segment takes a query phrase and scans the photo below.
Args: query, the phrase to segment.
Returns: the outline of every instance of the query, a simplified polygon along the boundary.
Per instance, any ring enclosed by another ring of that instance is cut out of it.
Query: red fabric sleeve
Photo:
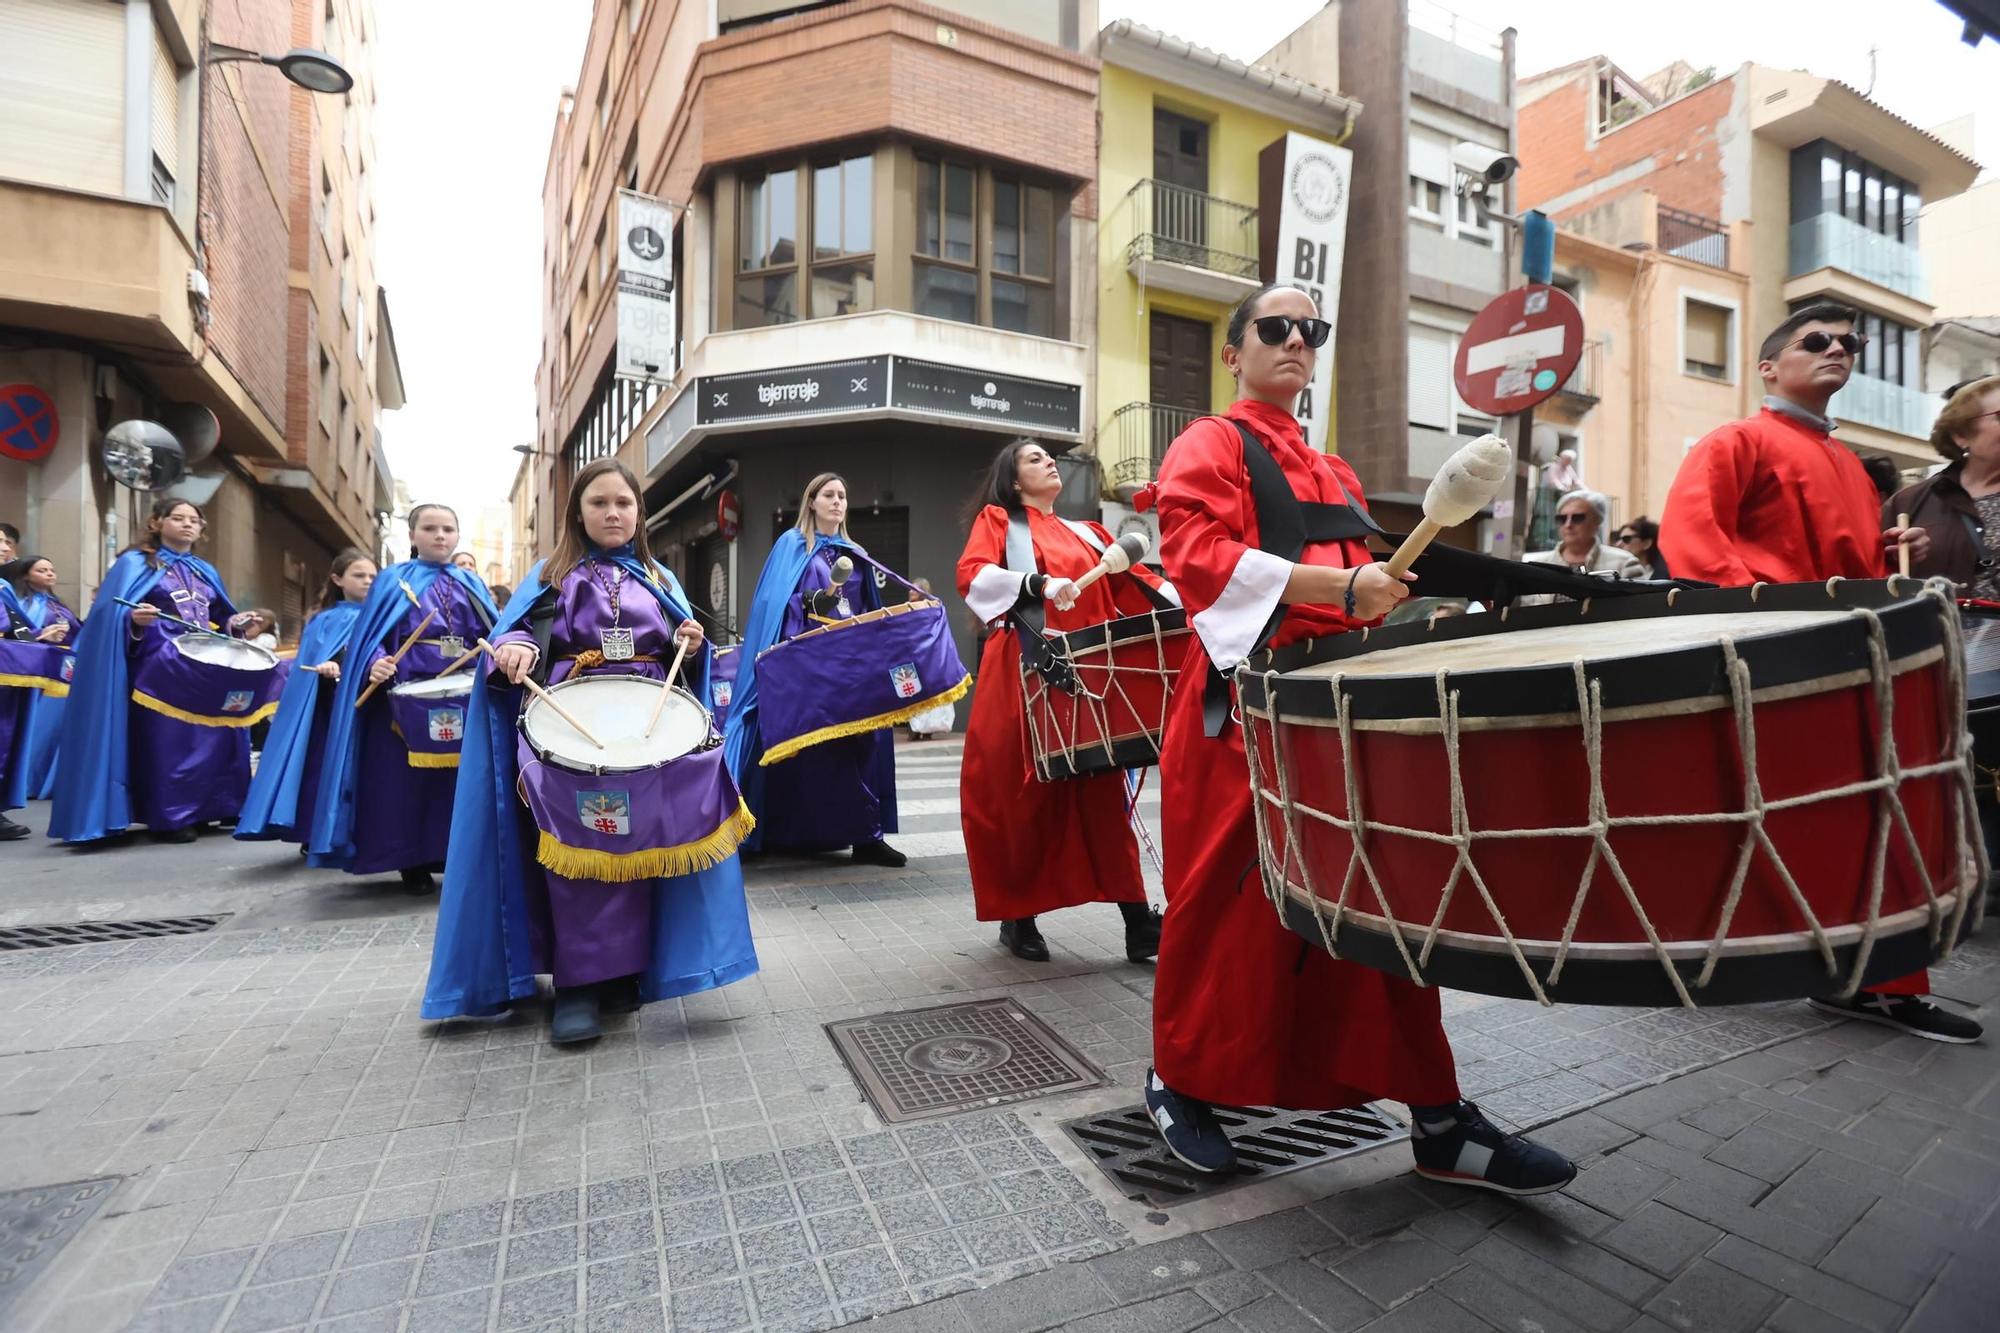
[[[1224,593],[1244,552],[1252,548],[1256,536],[1240,439],[1230,424],[1215,418],[1200,418],[1170,445],[1157,483],[1161,564],[1191,616],[1206,610]]]
[[[956,587],[961,598],[965,597],[980,568],[986,565],[1004,565],[1008,516],[1005,510],[996,505],[986,505],[975,518],[965,547],[956,568]]]
[[[1669,553],[1675,575],[1729,586],[1746,586],[1756,579],[1738,552],[1743,501],[1755,479],[1757,456],[1755,436],[1739,421],[1721,426],[1702,439],[1685,458],[1671,486],[1661,520],[1660,547]]]

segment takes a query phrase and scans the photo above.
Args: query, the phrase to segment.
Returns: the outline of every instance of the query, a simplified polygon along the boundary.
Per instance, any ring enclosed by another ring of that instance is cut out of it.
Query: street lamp
[[[206,63],[254,62],[276,67],[288,80],[310,92],[330,94],[344,94],[354,86],[353,76],[331,56],[312,48],[295,48],[280,56],[272,56],[249,50],[221,44],[209,44]]]

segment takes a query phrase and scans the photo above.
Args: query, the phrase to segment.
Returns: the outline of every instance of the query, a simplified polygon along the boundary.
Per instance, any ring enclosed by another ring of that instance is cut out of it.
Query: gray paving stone
[[[896,1160],[905,1156],[902,1146],[893,1133],[885,1131],[880,1133],[858,1136],[844,1140],[842,1145],[848,1158],[858,1167]]]
[[[947,1231],[935,1231],[894,1240],[891,1249],[909,1284],[914,1288],[926,1283],[933,1283],[965,1273],[973,1266],[970,1254],[954,1233]]]
[[[1216,1311],[1193,1292],[1183,1291],[1159,1296],[1147,1301],[1093,1315],[1068,1323],[1065,1327],[1072,1333],[1182,1333],[1211,1324],[1216,1318]]]
[[[650,1251],[656,1248],[654,1218],[650,1212],[622,1214],[589,1222],[586,1228],[586,1252],[589,1259],[594,1261],[645,1250]]]
[[[1457,1253],[1463,1253],[1490,1234],[1490,1226],[1477,1214],[1465,1209],[1452,1209],[1433,1212],[1417,1219],[1412,1225],[1415,1230]]]
[[[843,1169],[836,1174],[827,1174],[799,1181],[795,1188],[802,1210],[809,1215],[855,1206],[861,1203],[862,1199],[858,1181]]]
[[[660,1269],[657,1254],[647,1253],[601,1263],[592,1263],[585,1270],[584,1288],[587,1309],[597,1310],[632,1302],[658,1293],[660,1289]]]
[[[727,1196],[729,1210],[738,1229],[755,1227],[792,1219],[799,1214],[798,1203],[788,1186],[780,1184],[768,1187],[732,1192]]]
[[[1434,1206],[1401,1181],[1392,1179],[1345,1191],[1308,1205],[1313,1214],[1352,1241],[1399,1229],[1431,1210]]]
[[[1617,1217],[1629,1216],[1665,1187],[1670,1178],[1666,1172],[1625,1154],[1613,1153],[1579,1170],[1577,1177],[1563,1192],[1569,1196]]]
[[[1240,1309],[1271,1294],[1271,1287],[1253,1272],[1232,1272],[1226,1273],[1198,1284],[1193,1290],[1216,1311],[1226,1314]]]
[[[1008,1204],[992,1186],[982,1181],[972,1181],[939,1192],[939,1202],[952,1222],[961,1223],[995,1216],[1008,1210]]]
[[[446,1249],[496,1239],[502,1231],[506,1210],[506,1204],[495,1202],[473,1207],[444,1212],[434,1220],[427,1245],[429,1249]]]
[[[1709,1154],[1710,1160],[1774,1184],[1781,1182],[1813,1155],[1813,1147],[1798,1140],[1759,1126],[1752,1125],[1739,1131]]]
[[[1947,1251],[1937,1238],[1909,1226],[1885,1224],[1871,1214],[1846,1233],[1817,1264],[1821,1271],[1906,1306],[1916,1303],[1947,1259]]]
[[[443,1294],[475,1286],[489,1285],[493,1282],[497,1266],[499,1247],[495,1242],[460,1249],[430,1252],[425,1256],[416,1294],[421,1297]]]
[[[1586,1328],[1606,1333],[1623,1327],[1631,1316],[1632,1305],[1538,1256],[1517,1247],[1494,1235],[1469,1250],[1465,1257],[1512,1283],[1532,1292]],[[1624,1264],[1602,1251],[1596,1251],[1608,1259]]]
[[[670,1317],[672,1327],[679,1333],[723,1333],[748,1326],[751,1319],[747,1294],[741,1281],[731,1281],[687,1289],[674,1289],[671,1296]]]
[[[1738,1237],[1727,1236],[1707,1252],[1707,1259],[1805,1304],[1827,1317],[1835,1317],[1853,1327],[1885,1331],[1899,1325],[1906,1311],[1898,1304]]]
[[[331,1269],[344,1237],[336,1232],[274,1243],[266,1251],[250,1279],[254,1285],[320,1275]]]
[[[263,1333],[304,1323],[310,1315],[325,1284],[323,1275],[269,1286],[252,1287],[240,1294],[226,1327],[230,1333]]]
[[[1368,1333],[1487,1333],[1491,1326],[1438,1291],[1427,1291],[1417,1296],[1367,1326]]]
[[[755,1274],[749,1279],[758,1319],[767,1325],[781,1321],[801,1319],[829,1309],[833,1303],[831,1290],[816,1266],[808,1262]]]
[[[1436,1286],[1435,1292],[1448,1298],[1457,1306],[1476,1312],[1500,1328],[1537,1333],[1580,1333],[1581,1326],[1535,1294],[1509,1283],[1491,1269],[1475,1264],[1468,1264],[1444,1277]]]
[[[975,1333],[1022,1333],[1061,1325],[1105,1310],[1119,1302],[1095,1274],[1094,1264],[1058,1264],[1044,1271],[1003,1284],[960,1295],[940,1310],[956,1312]],[[927,1329],[929,1324],[911,1324],[911,1329]],[[923,1307],[915,1313],[919,1315],[931,1307]]]
[[[573,1315],[578,1309],[576,1272],[572,1269],[518,1281],[509,1281],[502,1289],[498,1315],[498,1329],[537,1328],[551,1321]]]
[[[1776,1187],[1755,1205],[1755,1211],[1834,1237],[1842,1236],[1878,1198],[1852,1182],[1817,1176],[1795,1176]]]
[[[1339,1257],[1332,1265],[1332,1272],[1384,1309],[1397,1304],[1461,1264],[1461,1256],[1416,1232],[1405,1231],[1382,1238],[1361,1251]]]
[[[409,1328],[427,1333],[479,1333],[488,1328],[492,1294],[490,1290],[482,1288],[418,1301],[409,1307]]]
[[[662,1235],[668,1245],[727,1233],[729,1227],[727,1211],[722,1199],[717,1197],[662,1208],[660,1215]]]
[[[893,1257],[885,1246],[875,1246],[827,1257],[823,1263],[836,1297],[844,1308],[864,1298],[891,1292],[904,1292],[905,1285]]]
[[[588,1333],[666,1333],[667,1319],[664,1307],[657,1296],[646,1300],[606,1310],[594,1311],[589,1314],[586,1326]]]
[[[856,1209],[820,1215],[809,1219],[808,1224],[818,1251],[822,1254],[830,1254],[876,1243],[881,1238],[876,1223],[866,1209]]]
[[[564,1226],[536,1232],[510,1234],[504,1262],[505,1276],[510,1281],[561,1267],[574,1267],[578,1261],[578,1232],[575,1226]]]
[[[329,1316],[398,1305],[403,1299],[417,1266],[415,1258],[406,1258],[364,1267],[343,1269],[334,1276],[322,1314]]]
[[[919,1192],[924,1188],[922,1177],[912,1164],[900,1161],[896,1161],[862,1168],[857,1173],[864,1189],[871,1199],[876,1200]]]
[[[661,1206],[716,1195],[722,1191],[717,1167],[713,1163],[702,1162],[672,1168],[656,1174],[655,1182]]]
[[[342,1261],[343,1267],[356,1267],[416,1253],[423,1246],[427,1218],[412,1218],[363,1226],[354,1232]]]
[[[1779,1303],[1779,1293],[1738,1273],[1706,1260],[1699,1260],[1647,1303],[1645,1309],[1671,1327],[1693,1333],[1735,1333],[1756,1328]]]
[[[782,1163],[776,1153],[761,1153],[722,1162],[722,1175],[728,1189],[735,1190],[779,1183],[785,1178]]]
[[[1337,1233],[1304,1208],[1293,1208],[1206,1232],[1208,1242],[1239,1268],[1256,1269],[1287,1259],[1320,1252],[1343,1243]]]
[[[250,1248],[180,1259],[171,1265],[150,1294],[151,1303],[161,1304],[230,1291],[236,1287],[248,1270],[256,1252]]]
[[[831,1143],[816,1143],[786,1149],[780,1154],[786,1171],[794,1181],[845,1170],[846,1162],[838,1147]]]
[[[1053,1252],[1068,1249],[1098,1238],[1099,1232],[1087,1213],[1075,1205],[1063,1205],[1058,1207],[1039,1209],[1017,1215],[1043,1250]]]
[[[643,1177],[631,1177],[589,1185],[585,1191],[586,1214],[592,1219],[651,1208],[653,1200],[648,1181]]]
[[[735,1247],[726,1237],[667,1247],[666,1253],[670,1286],[675,1290],[734,1275],[738,1272]]]
[[[1665,1278],[1671,1278],[1709,1248],[1722,1234],[1718,1229],[1658,1203],[1649,1203],[1599,1237],[1598,1243]]]

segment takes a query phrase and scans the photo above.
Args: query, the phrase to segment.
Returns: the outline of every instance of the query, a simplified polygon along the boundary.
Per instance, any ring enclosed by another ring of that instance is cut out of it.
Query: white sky
[[[388,290],[410,405],[385,416],[383,431],[392,466],[417,498],[453,504],[469,526],[481,505],[503,500],[519,459],[510,447],[535,440],[534,376],[540,340],[541,188],[558,95],[579,73],[591,0],[519,0],[516,19],[466,24],[461,5],[378,1],[378,276]],[[1519,69],[1525,76],[1599,52],[1640,78],[1677,58],[1725,71],[1748,59],[1870,87],[1870,46],[1877,48],[1873,96],[1894,112],[1926,128],[1977,112],[1983,160],[2000,160],[2000,45],[1990,40],[1975,51],[1958,40],[1958,21],[1933,0],[1679,0],[1669,5],[1584,5],[1574,0],[1457,0],[1450,8],[1480,26],[1518,29]],[[1241,59],[1254,59],[1321,6],[1318,0],[1103,0],[1101,22],[1127,17]]]

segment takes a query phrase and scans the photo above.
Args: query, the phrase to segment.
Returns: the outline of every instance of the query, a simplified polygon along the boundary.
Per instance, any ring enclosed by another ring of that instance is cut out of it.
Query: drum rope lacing
[[[1298,858],[1301,884],[1327,953],[1339,959],[1337,939],[1358,875],[1371,887],[1408,976],[1419,985],[1461,881],[1470,880],[1538,1003],[1550,1005],[1600,861],[1618,886],[1683,1006],[1694,1008],[1694,999],[1609,841],[1610,833],[1625,828],[1741,823],[1746,827],[1731,882],[1693,986],[1705,988],[1724,954],[1728,934],[1759,848],[1802,916],[1831,977],[1838,973],[1832,943],[1765,828],[1767,815],[1868,793],[1876,796],[1866,888],[1867,918],[1840,996],[1858,992],[1878,933],[1892,829],[1898,832],[1926,896],[1933,946],[1945,929],[1944,912],[1900,794],[1904,782],[1951,777],[1956,901],[1946,947],[1959,938],[1968,910],[1984,916],[1979,892],[1989,873],[1983,843],[1968,832],[1977,826],[1970,738],[1962,716],[1944,718],[1953,742],[1945,758],[1924,765],[1902,766],[1894,740],[1894,684],[1884,627],[1875,609],[1852,609],[1866,624],[1874,713],[1875,775],[1826,790],[1766,799],[1758,769],[1753,682],[1732,635],[1719,637],[1744,784],[1743,809],[1710,813],[1612,816],[1603,792],[1603,690],[1580,657],[1572,662],[1589,777],[1589,823],[1577,826],[1474,831],[1470,826],[1461,768],[1459,697],[1445,668],[1435,674],[1440,730],[1445,740],[1451,806],[1449,834],[1368,819],[1363,808],[1353,741],[1353,704],[1341,674],[1329,677],[1340,740],[1347,819],[1293,801],[1274,685],[1280,672],[1264,671],[1266,711],[1252,713],[1272,729],[1275,793],[1266,786],[1257,727],[1243,728],[1253,794],[1277,808],[1286,834],[1282,857],[1274,856],[1268,818],[1254,820],[1262,864],[1280,871],[1264,877],[1266,895],[1282,917],[1292,877],[1293,847],[1300,847],[1300,813],[1347,833],[1351,853],[1330,913],[1309,857]],[[1586,836],[1593,840],[1546,982],[1536,975],[1472,856],[1476,841]],[[1454,846],[1456,859],[1414,959],[1366,844],[1369,832]],[[1964,656],[1960,621],[1949,604],[1944,615],[1942,707],[1963,696]],[[1924,595],[1945,603],[1941,590],[1927,586]]]
[[[1031,760],[1044,780],[1048,780],[1048,757],[1060,753],[1075,774],[1077,756],[1085,751],[1102,749],[1107,764],[1115,764],[1113,728],[1106,704],[1114,695],[1131,717],[1140,718],[1140,711],[1122,682],[1121,673],[1153,677],[1164,681],[1155,736],[1163,736],[1173,683],[1180,671],[1179,663],[1169,664],[1165,645],[1169,633],[1179,638],[1187,630],[1163,631],[1158,612],[1148,612],[1155,661],[1149,666],[1120,663],[1114,655],[1115,644],[1109,641],[1085,651],[1085,657],[1102,653],[1106,663],[1100,668],[1084,668],[1071,659],[1077,686],[1073,696],[1085,701],[1078,712],[1086,713],[1095,726],[1097,741],[1082,740],[1082,726],[1063,727],[1055,707],[1048,707],[1048,739],[1052,745],[1045,748],[1037,705],[1052,688],[1030,667],[1024,671],[1024,712],[1028,723]],[[1103,691],[1094,693],[1084,683],[1085,669],[1101,670],[1107,678]]]

